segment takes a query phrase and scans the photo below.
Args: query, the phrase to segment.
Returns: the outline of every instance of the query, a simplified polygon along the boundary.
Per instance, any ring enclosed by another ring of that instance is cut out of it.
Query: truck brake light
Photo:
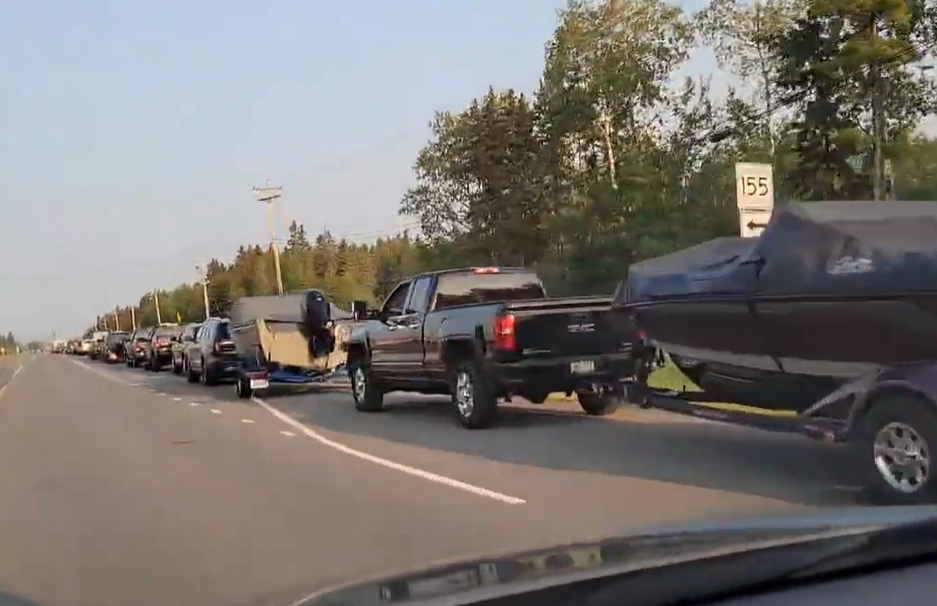
[[[500,273],[500,269],[497,267],[477,267],[472,269],[473,274],[495,274]]]
[[[509,351],[517,350],[516,334],[515,333],[516,317],[512,314],[508,313],[496,317],[494,323],[494,337],[493,342],[495,349]]]

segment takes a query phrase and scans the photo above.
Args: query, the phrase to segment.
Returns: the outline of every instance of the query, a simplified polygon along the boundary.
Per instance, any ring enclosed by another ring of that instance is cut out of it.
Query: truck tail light
[[[517,344],[515,331],[516,319],[513,314],[507,313],[496,317],[494,323],[494,345],[495,349],[507,351],[513,351],[517,349]]]
[[[222,340],[214,343],[213,347],[214,353],[218,354],[227,353],[232,353],[236,350],[235,343],[229,340]]]

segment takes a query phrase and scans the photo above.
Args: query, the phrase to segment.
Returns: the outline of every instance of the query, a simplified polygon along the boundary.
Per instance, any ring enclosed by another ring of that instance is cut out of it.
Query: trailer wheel
[[[461,362],[455,370],[454,384],[451,393],[452,400],[457,417],[461,425],[468,429],[480,429],[485,428],[492,424],[496,415],[498,402],[496,394],[484,372],[481,364],[474,360]]]
[[[356,409],[361,412],[383,412],[383,405],[384,393],[374,378],[369,365],[362,360],[349,369],[352,393]]]
[[[937,481],[934,466],[937,461],[937,414],[927,401],[903,394],[886,396],[874,403],[859,422],[858,433],[855,443],[860,470],[866,477],[873,496],[891,504],[921,504],[937,501]]]
[[[577,392],[577,398],[583,411],[589,415],[600,416],[610,414],[618,408],[619,401],[616,395],[612,393],[600,393],[590,390]]]

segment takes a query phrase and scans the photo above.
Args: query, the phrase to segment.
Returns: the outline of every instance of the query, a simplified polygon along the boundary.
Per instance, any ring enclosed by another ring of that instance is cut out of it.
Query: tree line
[[[937,200],[937,139],[918,133],[921,122],[937,110],[937,88],[926,63],[937,43],[937,0],[715,0],[695,14],[661,0],[572,0],[558,13],[556,28],[545,46],[540,84],[531,94],[490,88],[459,111],[438,111],[430,123],[431,138],[414,160],[415,185],[402,197],[398,211],[419,223],[418,235],[406,233],[358,245],[323,232],[310,242],[302,225],[294,223],[281,259],[285,290],[319,287],[343,305],[355,299],[379,300],[393,282],[416,271],[456,265],[505,264],[536,267],[551,294],[610,293],[633,261],[667,253],[715,237],[737,234],[735,163],[742,161],[772,164],[776,200],[871,199]],[[223,315],[236,297],[276,291],[270,248],[245,244],[229,264],[214,259],[207,269],[211,314]],[[744,84],[714,95],[709,77],[676,79],[692,50],[704,45],[714,50],[720,66]],[[187,284],[159,294],[164,320],[199,320],[205,315],[200,284]],[[155,322],[154,302],[145,296],[134,306],[138,324]],[[130,326],[130,309],[116,310],[122,326]]]
[[[12,332],[8,332],[6,335],[0,334],[0,355],[8,355],[17,353],[18,344]]]

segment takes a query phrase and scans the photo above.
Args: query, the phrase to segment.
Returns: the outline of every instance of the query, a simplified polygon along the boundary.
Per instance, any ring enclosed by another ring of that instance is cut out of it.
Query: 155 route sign
[[[736,163],[737,202],[740,224],[740,235],[744,237],[756,237],[761,233],[771,216],[774,205],[773,170],[772,166],[768,164],[746,163]]]

